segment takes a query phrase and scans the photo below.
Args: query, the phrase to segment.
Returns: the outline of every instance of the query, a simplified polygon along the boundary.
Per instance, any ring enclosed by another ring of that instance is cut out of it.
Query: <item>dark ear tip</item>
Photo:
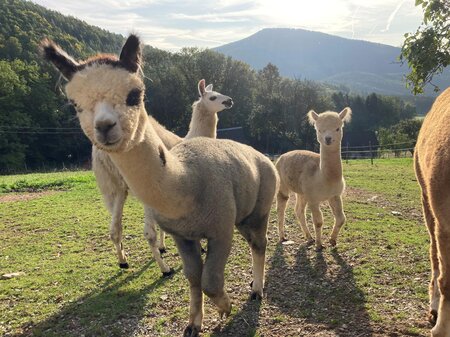
[[[136,47],[140,46],[141,42],[139,37],[135,34],[130,34],[125,43],[127,45],[131,47],[132,46],[136,46]]]
[[[51,40],[47,38],[45,38],[41,40],[39,44],[39,50],[42,56],[43,55],[47,60],[51,54],[55,53],[56,49],[56,47],[55,43]]]

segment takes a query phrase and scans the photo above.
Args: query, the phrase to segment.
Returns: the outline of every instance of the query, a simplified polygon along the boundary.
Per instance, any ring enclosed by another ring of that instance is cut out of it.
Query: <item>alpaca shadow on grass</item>
[[[74,302],[64,306],[61,310],[40,323],[30,325],[21,333],[11,335],[11,337],[40,336],[52,337],[69,336],[84,336],[88,337],[111,336],[132,336],[137,329],[139,322],[144,315],[147,296],[146,295],[164,284],[169,278],[158,278],[146,286],[135,290],[121,290],[121,287],[138,278],[149,269],[153,261],[150,261],[135,271],[118,271],[95,290],[78,299]],[[180,266],[175,270],[176,274],[181,270]]]
[[[315,326],[313,330],[334,331],[335,335],[350,337],[360,336],[369,337],[373,335],[373,330],[370,324],[369,316],[364,306],[365,296],[362,290],[358,288],[353,275],[353,270],[340,255],[337,249],[327,249],[317,253],[313,247],[309,247],[305,244],[300,246],[295,257],[294,265],[288,265],[283,254],[283,246],[279,244],[271,258],[266,280],[267,294],[267,300],[271,305],[275,305],[282,313],[293,318],[297,318],[306,324]],[[305,331],[295,334],[299,336],[311,335]]]

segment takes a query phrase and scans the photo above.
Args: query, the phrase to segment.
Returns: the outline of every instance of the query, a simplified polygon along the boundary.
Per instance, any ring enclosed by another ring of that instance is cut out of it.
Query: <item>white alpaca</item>
[[[127,197],[129,188],[118,170],[114,165],[106,152],[99,149],[93,144],[92,151],[92,156],[93,170],[96,178],[97,184],[103,196],[106,206],[112,217],[110,224],[110,237],[116,249],[120,268],[129,268],[122,242],[122,218],[124,205]],[[198,89],[200,97],[193,105],[193,110],[189,132],[185,139],[203,136],[206,137],[216,138],[216,127],[218,120],[217,113],[225,109],[231,108],[233,103],[231,98],[212,90],[212,83],[205,88],[205,80],[203,79],[198,82]],[[153,218],[151,208],[144,206],[144,236],[147,240],[151,249],[153,255],[164,277],[170,276],[173,271],[164,262],[161,255],[165,250],[165,235],[164,231],[160,230],[159,246],[156,237],[156,224]],[[148,117],[158,135],[162,140],[165,146],[170,149],[183,140],[160,125],[153,117]]]
[[[265,267],[266,235],[272,201],[278,186],[278,175],[271,161],[253,148],[236,142],[199,137],[179,143],[169,151],[158,136],[148,119],[143,102],[144,83],[139,73],[141,55],[139,39],[132,34],[127,40],[118,59],[110,56],[102,56],[80,63],[71,58],[51,41],[44,40],[41,44],[45,57],[54,64],[68,80],[65,90],[68,98],[74,101],[83,111],[77,114],[83,131],[93,144],[108,152],[112,160],[137,198],[153,209],[153,214],[160,227],[172,235],[183,261],[183,271],[190,284],[190,306],[189,323],[183,332],[185,337],[199,337],[203,318],[203,293],[207,295],[217,307],[220,315],[232,312],[230,299],[224,287],[224,268],[231,250],[234,224],[251,246],[253,267],[252,298],[261,298],[263,294]],[[203,263],[200,250],[200,239],[208,239],[207,255]]]
[[[295,212],[303,232],[309,242],[314,241],[306,225],[305,209],[308,204],[311,211],[316,235],[316,249],[322,249],[321,235],[323,220],[320,203],[327,200],[335,218],[335,222],[330,240],[330,245],[335,246],[338,234],[346,219],[343,210],[342,197],[345,187],[345,181],[342,174],[341,149],[344,122],[349,122],[351,118],[351,109],[347,107],[339,113],[329,111],[319,114],[311,110],[308,115],[311,124],[315,127],[320,145],[320,155],[314,152],[299,150],[286,153],[279,157],[276,165],[280,178],[280,187],[277,196],[277,210],[280,242],[286,239],[284,230],[285,212],[290,191],[296,193],[296,201]]]

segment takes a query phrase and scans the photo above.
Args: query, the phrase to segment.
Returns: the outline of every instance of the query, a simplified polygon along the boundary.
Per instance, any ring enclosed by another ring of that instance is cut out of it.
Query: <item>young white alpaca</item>
[[[319,114],[311,110],[308,115],[311,124],[315,127],[320,145],[320,155],[314,152],[299,150],[286,153],[279,157],[276,165],[280,178],[280,187],[277,196],[277,210],[280,242],[286,239],[284,230],[285,212],[290,191],[296,193],[296,200],[295,213],[305,236],[309,242],[314,241],[306,225],[305,209],[308,204],[311,211],[316,235],[316,249],[322,249],[322,243],[321,235],[323,220],[322,213],[320,209],[320,202],[328,201],[335,218],[335,222],[330,240],[330,245],[335,246],[338,234],[346,219],[344,214],[341,196],[345,187],[345,182],[342,174],[341,147],[344,122],[349,122],[351,118],[351,109],[347,107],[339,113],[329,111]]]
[[[278,175],[271,161],[251,147],[228,140],[217,140],[201,137],[181,142],[169,151],[158,136],[148,119],[142,99],[144,84],[139,72],[141,55],[139,38],[131,34],[123,48],[119,59],[107,55],[80,63],[71,58],[52,42],[44,40],[41,44],[45,57],[55,65],[68,80],[65,90],[68,97],[74,101],[83,111],[77,114],[83,131],[93,144],[109,153],[110,157],[137,198],[153,209],[153,214],[160,227],[172,235],[182,258],[184,273],[190,284],[190,312],[189,323],[184,332],[185,337],[199,336],[203,318],[203,292],[207,295],[217,307],[220,314],[229,314],[231,310],[230,300],[224,288],[224,268],[231,249],[234,224],[251,246],[253,265],[252,299],[263,295],[267,225],[272,201],[278,186]],[[208,241],[207,255],[203,263],[200,250],[200,241],[203,237]]]
[[[129,268],[122,242],[122,218],[124,205],[128,194],[128,187],[117,168],[114,165],[106,152],[99,149],[93,144],[92,153],[93,170],[96,178],[97,184],[103,196],[106,206],[112,217],[110,224],[110,237],[116,249],[120,268]],[[200,97],[193,105],[193,111],[191,121],[190,130],[185,139],[201,136],[216,138],[217,113],[225,109],[231,108],[233,103],[231,98],[217,92],[212,91],[212,83],[205,88],[205,80],[203,79],[198,82],[198,89]],[[152,212],[151,208],[144,206],[144,235],[148,242],[154,257],[164,277],[170,276],[173,272],[164,262],[161,255],[165,250],[165,235],[164,231],[160,230],[159,246],[156,237],[156,224],[152,216]],[[149,117],[150,121],[166,147],[170,149],[177,144],[182,141],[182,139],[166,129],[157,122],[153,117]]]

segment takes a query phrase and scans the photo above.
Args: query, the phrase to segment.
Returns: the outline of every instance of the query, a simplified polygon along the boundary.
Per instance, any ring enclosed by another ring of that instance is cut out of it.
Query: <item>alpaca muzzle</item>
[[[232,107],[234,103],[233,102],[231,98],[228,99],[222,102],[223,106],[224,104],[227,109],[228,109]]]

